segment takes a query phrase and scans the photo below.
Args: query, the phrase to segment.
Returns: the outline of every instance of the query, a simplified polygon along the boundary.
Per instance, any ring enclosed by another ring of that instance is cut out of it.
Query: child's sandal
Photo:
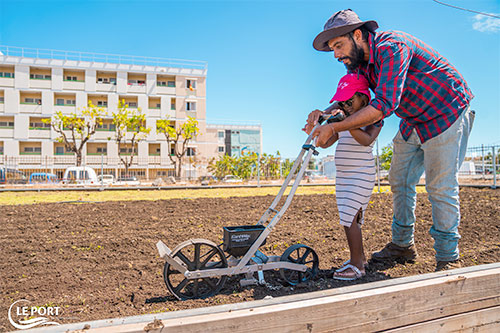
[[[351,281],[359,279],[365,276],[366,274],[364,270],[362,271],[355,266],[350,264],[348,264],[339,269],[333,274],[333,278],[338,280]],[[351,272],[344,272],[349,269],[351,270]]]
[[[350,264],[350,259],[346,261],[345,261],[339,268],[334,271],[336,272],[341,272],[341,271],[346,265]],[[364,261],[366,262],[363,262],[363,267],[366,269],[368,266],[368,262]]]

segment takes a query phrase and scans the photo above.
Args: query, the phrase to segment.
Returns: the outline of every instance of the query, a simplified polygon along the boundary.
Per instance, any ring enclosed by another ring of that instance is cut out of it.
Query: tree
[[[128,175],[128,171],[133,162],[136,151],[135,145],[144,139],[145,139],[152,129],[145,127],[146,117],[143,113],[142,115],[141,108],[128,110],[128,104],[127,105],[124,100],[119,101],[117,112],[112,113],[113,120],[112,121],[115,126],[115,140],[118,145],[118,151],[119,157],[125,168],[125,174]],[[125,152],[122,152],[122,146],[125,146]]]
[[[392,144],[390,144],[382,148],[382,153],[380,156],[380,160],[381,168],[385,170],[389,170],[391,164],[393,152],[393,148]]]
[[[288,158],[284,160],[281,166],[282,170],[282,177],[286,178],[290,172],[293,166],[294,161],[289,160]]]
[[[249,179],[256,175],[257,171],[256,168],[258,160],[258,154],[254,152],[249,152],[247,153],[242,153],[241,157],[235,158],[236,164],[235,169],[235,175],[245,180]]]
[[[207,168],[209,172],[219,180],[223,179],[227,175],[233,175],[235,170],[235,159],[228,155],[222,155],[217,161],[215,157],[210,160]]]
[[[177,127],[168,119],[158,120],[156,125],[157,127],[157,133],[163,133],[166,139],[169,150],[173,144],[173,151],[168,155],[174,167],[175,175],[177,177],[181,177],[182,165],[182,159],[185,155],[188,149],[188,143],[196,137],[199,132],[198,121],[194,118],[188,116],[188,120]]]
[[[68,115],[63,114],[61,111],[56,111],[52,119],[44,119],[43,123],[50,124],[54,131],[60,135],[56,140],[57,141],[64,144],[66,150],[74,152],[76,159],[76,166],[81,166],[82,160],[82,150],[86,143],[96,132],[97,127],[103,124],[103,118],[106,114],[103,108],[96,107],[89,101],[88,106],[81,111],[81,114],[72,113]]]

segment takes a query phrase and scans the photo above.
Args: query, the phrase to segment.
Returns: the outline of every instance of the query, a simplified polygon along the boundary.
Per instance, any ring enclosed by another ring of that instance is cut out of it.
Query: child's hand
[[[302,130],[306,132],[308,134],[310,134],[312,130],[318,121],[319,117],[323,114],[323,112],[317,109],[316,109],[309,114],[306,124]]]

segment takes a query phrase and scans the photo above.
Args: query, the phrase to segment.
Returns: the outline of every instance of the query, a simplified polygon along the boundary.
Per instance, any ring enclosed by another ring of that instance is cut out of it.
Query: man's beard
[[[363,48],[358,47],[356,43],[352,41],[353,48],[348,56],[341,58],[337,60],[341,61],[346,58],[350,60],[350,64],[344,64],[346,68],[350,71],[355,71],[358,67],[362,65],[366,65],[367,63],[364,59],[365,54]]]

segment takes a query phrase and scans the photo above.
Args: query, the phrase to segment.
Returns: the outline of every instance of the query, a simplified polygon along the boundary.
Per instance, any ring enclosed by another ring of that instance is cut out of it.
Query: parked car
[[[7,168],[3,166],[0,166],[0,184],[26,184],[28,183],[28,179],[24,174],[22,171],[12,168]]]
[[[106,174],[104,175],[99,175],[97,178],[98,183],[104,185],[112,185],[114,182],[114,176],[112,175]]]
[[[66,169],[63,178],[63,184],[67,184],[90,185],[94,185],[98,184],[97,175],[94,169],[90,167],[84,166],[74,167],[70,167]]]
[[[133,176],[130,176],[126,177],[118,178],[114,184],[117,185],[123,185],[134,186],[138,186],[141,184],[137,177]]]
[[[223,182],[226,183],[238,183],[243,181],[240,177],[233,175],[227,175],[223,178]]]
[[[217,178],[213,176],[202,176],[200,179],[202,187],[203,186],[207,186],[212,184],[216,182],[217,180]]]
[[[53,184],[58,183],[58,180],[57,175],[51,173],[35,172],[37,173],[32,173],[29,178],[29,183],[32,184],[40,184],[38,183]]]

